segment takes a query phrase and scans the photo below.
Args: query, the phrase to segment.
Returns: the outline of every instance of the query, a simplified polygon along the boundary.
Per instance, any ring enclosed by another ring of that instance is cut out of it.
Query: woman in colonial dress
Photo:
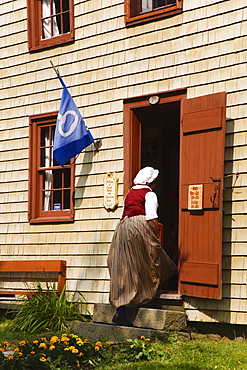
[[[133,326],[126,316],[125,305],[137,306],[145,304],[149,302],[155,298],[160,283],[167,280],[178,272],[177,267],[161,247],[158,224],[158,217],[157,213],[158,203],[156,194],[153,191],[159,171],[151,167],[145,167],[139,171],[134,180],[134,185],[125,198],[123,210],[121,218],[115,229],[108,257],[108,265],[110,276],[110,295],[109,299],[112,306],[116,311],[112,321],[116,324],[127,326]]]

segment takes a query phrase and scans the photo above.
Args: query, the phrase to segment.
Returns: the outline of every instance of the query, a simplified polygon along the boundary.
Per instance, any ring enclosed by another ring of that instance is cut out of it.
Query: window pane
[[[53,208],[55,210],[60,210],[64,209],[62,207],[62,191],[60,190],[58,191],[54,191]]]
[[[71,172],[69,168],[67,169],[65,169],[64,172],[64,188],[70,188],[70,181],[71,183],[70,174]]]
[[[69,13],[67,12],[63,14],[63,33],[68,33],[70,30]]]
[[[70,190],[65,190],[64,193],[64,209],[70,209]]]
[[[60,170],[56,170],[54,171],[53,172],[53,181],[54,181],[53,185],[54,189],[62,188],[62,171]]]
[[[69,0],[63,0],[63,5],[62,3],[63,9],[63,11],[68,11],[69,9]]]

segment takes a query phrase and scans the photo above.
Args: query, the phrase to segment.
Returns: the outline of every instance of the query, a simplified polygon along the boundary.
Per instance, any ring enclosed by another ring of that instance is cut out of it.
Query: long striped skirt
[[[110,295],[109,299],[112,307],[116,308],[123,305],[139,305],[147,303],[155,298],[160,283],[175,275],[178,271],[176,266],[162,248],[154,232],[147,222],[144,216],[140,215],[124,219],[118,223],[114,233],[107,261],[110,274]]]

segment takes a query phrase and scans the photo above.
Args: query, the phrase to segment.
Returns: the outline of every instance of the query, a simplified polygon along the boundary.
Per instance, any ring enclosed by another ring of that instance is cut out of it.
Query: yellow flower
[[[39,360],[42,362],[44,362],[48,360],[44,357],[41,357]]]
[[[61,340],[62,342],[66,342],[70,340],[71,339],[66,336],[62,336]]]
[[[19,352],[20,351],[19,348],[15,348],[14,351],[15,352]]]
[[[38,340],[34,340],[33,343],[34,344],[38,344],[40,342]]]
[[[72,350],[76,348],[74,346],[70,346],[69,349],[69,350],[73,351]]]
[[[79,354],[79,357],[85,356],[84,355],[81,351]]]
[[[66,347],[65,346],[64,351],[69,351],[69,349],[70,348]]]
[[[50,342],[51,344],[59,341],[59,338],[57,336],[53,336],[50,340]]]
[[[39,347],[42,348],[46,349],[47,347],[48,346],[44,343],[40,343]]]
[[[35,354],[35,352],[33,351],[31,351],[30,354]]]
[[[20,357],[24,355],[22,354],[24,353],[20,352],[18,354]]]
[[[100,347],[99,346],[95,346],[95,351],[99,351],[100,349]]]
[[[72,353],[78,353],[80,351],[78,349],[74,348],[73,350],[72,348]]]
[[[145,341],[150,341],[150,339],[149,338],[145,338]]]
[[[28,342],[24,340],[24,341],[19,342],[19,345],[22,346],[24,346],[27,342],[28,344]]]
[[[55,349],[55,346],[53,345],[52,344],[49,348],[49,350],[51,350]]]
[[[145,339],[145,336],[141,336],[140,339]]]
[[[101,342],[99,341],[95,343],[96,346],[101,347],[103,346]]]
[[[5,341],[3,343],[4,346],[9,346],[9,342]]]
[[[84,343],[82,340],[82,339],[78,339],[76,342],[76,344],[80,346],[85,344]]]
[[[84,343],[87,343],[89,340],[88,339],[84,339]]]

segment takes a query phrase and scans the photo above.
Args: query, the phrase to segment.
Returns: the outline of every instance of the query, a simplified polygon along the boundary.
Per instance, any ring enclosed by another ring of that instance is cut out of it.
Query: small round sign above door
[[[104,207],[108,210],[114,210],[117,208],[118,204],[118,178],[115,173],[107,173],[104,178]]]

